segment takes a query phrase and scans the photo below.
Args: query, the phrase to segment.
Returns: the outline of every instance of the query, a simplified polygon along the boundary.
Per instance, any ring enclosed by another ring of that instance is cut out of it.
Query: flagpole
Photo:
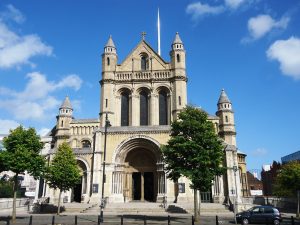
[[[158,43],[157,41],[158,45],[158,54],[161,55],[160,42],[160,22],[159,11],[159,7],[158,9],[158,15],[157,19],[158,17],[157,22],[157,28],[158,32],[157,30],[158,38]]]

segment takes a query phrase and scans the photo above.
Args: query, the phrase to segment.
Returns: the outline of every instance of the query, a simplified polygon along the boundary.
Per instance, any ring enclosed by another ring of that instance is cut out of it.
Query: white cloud
[[[36,132],[42,137],[46,135],[46,133],[47,135],[50,130],[49,128],[42,128]]]
[[[200,17],[206,15],[214,15],[222,13],[224,11],[224,7],[222,6],[211,6],[207,4],[203,4],[200,2],[195,2],[197,3],[192,3],[187,6],[186,11],[187,14],[191,14],[193,19],[193,20],[197,20]]]
[[[23,22],[25,19],[21,12],[11,5],[7,5],[7,11],[0,13],[0,69],[6,69],[20,66],[25,64],[34,65],[30,60],[33,57],[43,55],[47,56],[51,56],[53,51],[52,47],[42,42],[41,38],[36,34],[20,35],[11,30],[3,20],[11,19],[19,23]]]
[[[268,151],[264,148],[259,148],[255,149],[253,152],[252,150],[252,155],[256,157],[262,157],[266,155],[267,155]]]
[[[278,40],[273,43],[269,48],[266,53],[268,58],[272,60],[277,60],[280,64],[280,68],[283,74],[287,75],[299,80],[300,78],[300,38],[294,37],[293,36],[286,40]]]
[[[13,5],[10,4],[6,6],[6,11],[5,11],[1,13],[0,12],[0,17],[4,19],[5,20],[12,20],[17,23],[19,23],[19,24],[24,22],[25,21],[25,17],[18,9],[13,6]]]
[[[240,7],[240,6],[246,2],[246,0],[225,0],[225,5],[231,9],[236,9]]]
[[[0,95],[6,97],[6,99],[0,99],[0,108],[4,109],[8,111],[13,114],[15,118],[21,120],[28,119],[39,120],[47,118],[53,110],[57,110],[62,100],[58,100],[53,96],[51,94],[56,91],[65,88],[70,88],[76,90],[80,89],[82,82],[79,76],[74,74],[66,76],[61,80],[57,82],[52,81],[48,81],[45,75],[38,72],[28,73],[26,76],[29,80],[25,87],[23,91],[18,92],[14,90],[9,89],[5,87],[0,87]]]
[[[287,17],[283,17],[279,20],[278,21],[274,20],[271,16],[264,14],[253,17],[248,20],[248,26],[249,36],[246,40],[250,41],[252,40],[256,40],[263,37],[264,36],[272,30],[276,28],[279,29],[286,29],[291,18]]]
[[[19,123],[13,120],[4,120],[0,119],[0,134],[9,134],[9,131],[12,129],[14,129],[20,125]]]

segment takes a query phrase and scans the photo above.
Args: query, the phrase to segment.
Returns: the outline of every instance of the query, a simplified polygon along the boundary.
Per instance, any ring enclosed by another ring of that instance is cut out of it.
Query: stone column
[[[144,187],[144,172],[142,172],[141,175],[141,201],[142,201],[146,200],[144,198],[144,190],[145,192]]]
[[[140,108],[139,99],[139,95],[132,95],[131,98],[131,112],[129,117],[130,117],[132,122],[131,125],[134,126],[139,126],[140,124]]]
[[[150,125],[156,125],[160,124],[158,122],[159,111],[158,113],[158,95],[152,93],[150,99]]]

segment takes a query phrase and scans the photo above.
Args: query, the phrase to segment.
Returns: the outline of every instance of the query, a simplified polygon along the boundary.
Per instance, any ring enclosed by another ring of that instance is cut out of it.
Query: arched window
[[[121,126],[129,126],[129,93],[127,92],[123,92],[121,95]]]
[[[107,57],[107,63],[108,67],[110,64],[110,59],[111,58]]]
[[[143,71],[148,70],[149,66],[148,57],[145,53],[141,56],[141,70]]]
[[[181,105],[181,96],[178,96],[178,104]]]
[[[176,56],[178,64],[180,61],[180,55],[178,54]]]
[[[82,148],[91,148],[91,142],[88,140],[83,140],[82,143]]]
[[[61,127],[65,126],[64,125],[64,121],[62,119],[61,123]]]
[[[166,91],[163,90],[159,92],[159,125],[167,125],[168,123],[168,110],[167,103],[168,105],[167,99],[167,95]]]
[[[225,116],[225,122],[228,122],[228,116]]]
[[[148,114],[149,110],[148,93],[147,95],[146,91],[142,91],[140,94],[140,125],[148,125]]]

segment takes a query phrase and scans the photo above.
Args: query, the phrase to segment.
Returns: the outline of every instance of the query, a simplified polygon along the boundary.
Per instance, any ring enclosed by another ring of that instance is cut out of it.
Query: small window
[[[225,122],[228,122],[228,116],[225,116]]]
[[[61,122],[61,127],[65,126],[64,125],[63,119]]]
[[[178,96],[178,103],[181,107],[181,96]]]
[[[82,143],[82,148],[91,148],[91,144],[90,141],[86,140],[83,140]]]
[[[110,59],[111,58],[107,57],[107,63],[108,67],[110,64]]]
[[[178,64],[180,61],[180,55],[178,53],[176,57],[177,59]]]
[[[105,106],[107,109],[108,103],[108,99],[105,99]]]

